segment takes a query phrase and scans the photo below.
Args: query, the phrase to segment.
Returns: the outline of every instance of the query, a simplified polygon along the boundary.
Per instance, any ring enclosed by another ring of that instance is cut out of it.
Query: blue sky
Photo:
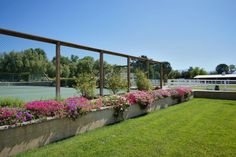
[[[197,66],[202,67],[208,71],[214,70],[217,64],[221,63],[232,64],[236,64],[236,0],[116,0],[42,0],[38,1],[30,0],[0,0],[0,27],[33,34],[62,40],[99,48],[120,52],[138,56],[145,55],[156,60],[163,61],[169,61],[174,69],[182,70],[186,69],[190,66]],[[0,36],[0,50],[17,50],[28,46],[37,47],[41,46],[46,49],[50,56],[54,50],[54,46],[22,41],[12,38]],[[112,58],[117,62],[125,62],[124,58],[121,60]],[[69,50],[63,50],[62,54],[69,53]]]

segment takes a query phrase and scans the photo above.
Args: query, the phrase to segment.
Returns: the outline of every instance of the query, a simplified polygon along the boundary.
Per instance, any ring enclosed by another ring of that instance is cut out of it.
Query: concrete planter
[[[86,114],[80,117],[74,121],[70,119],[66,118],[52,118],[48,120],[40,122],[34,122],[30,124],[17,127],[0,127],[0,156],[3,157],[12,155],[28,150],[35,148],[57,141],[86,132],[87,131],[107,125],[115,123],[125,119],[133,118],[138,116],[143,115],[156,110],[167,108],[167,107],[177,103],[177,101],[169,97],[158,100],[145,109],[141,109],[139,105],[137,104],[131,106],[123,113],[122,117],[114,117],[114,108],[104,108],[103,110],[93,111]]]
[[[1,140],[0,149],[0,156],[7,156],[35,148],[66,138],[88,131],[106,125],[111,124],[117,122],[113,115],[113,108],[108,108],[100,111],[90,112],[87,114],[82,116],[74,121],[70,119],[66,118],[61,118],[53,119],[42,122],[27,125],[8,129],[0,130],[0,142]]]
[[[194,93],[193,93],[195,98],[203,98],[218,99],[232,100],[236,100],[236,92],[224,91],[210,91],[204,90],[200,90],[198,91],[194,91]]]
[[[126,115],[126,119],[132,118],[143,115],[147,114],[147,109],[149,108],[143,109],[142,110],[138,104],[134,104],[136,105],[131,105],[127,110]]]

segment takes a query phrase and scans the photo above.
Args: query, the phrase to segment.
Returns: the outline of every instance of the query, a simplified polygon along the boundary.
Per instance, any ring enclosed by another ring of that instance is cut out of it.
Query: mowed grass
[[[62,156],[75,157],[81,156],[104,157],[114,156],[112,157],[144,157],[171,156],[175,157],[204,156],[232,156],[236,157],[236,101],[205,99],[196,99],[162,110],[151,113],[145,116],[125,121],[114,125],[108,126],[91,131],[74,137],[27,152],[19,154],[16,156],[32,157],[30,156],[39,157],[43,156],[52,157],[58,157]]]

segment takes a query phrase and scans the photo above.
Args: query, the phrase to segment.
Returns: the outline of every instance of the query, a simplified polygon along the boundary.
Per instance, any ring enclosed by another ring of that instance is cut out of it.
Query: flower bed
[[[135,104],[139,105],[141,109],[145,109],[155,102],[162,98],[171,97],[175,99],[180,99],[184,97],[186,99],[192,92],[190,88],[185,88],[181,87],[181,88],[162,90],[163,89],[148,91],[138,91],[129,93],[122,95],[115,95],[98,98],[100,99],[89,100],[83,97],[72,97],[68,98],[63,101],[48,100],[46,101],[34,101],[26,103],[23,108],[18,108],[0,107],[0,126],[5,125],[16,125],[25,122],[47,117],[55,117],[59,118],[68,117],[74,120],[80,116],[84,114],[93,110],[100,110],[104,107],[112,107],[115,111],[114,116],[118,116],[123,112],[130,106]]]
[[[0,138],[1,142],[0,147],[0,156],[5,156],[10,155],[37,147],[81,133],[90,130],[110,124],[115,123],[128,118],[131,118],[145,114],[152,111],[167,107],[171,105],[176,104],[178,99],[185,100],[190,96],[190,89],[176,89],[166,90],[138,91],[129,93],[122,95],[115,95],[103,97],[97,99],[91,100],[81,97],[72,97],[62,101],[49,100],[47,101],[35,101],[24,104],[24,108],[10,108],[6,107],[0,108],[0,121],[2,126],[0,128]]]

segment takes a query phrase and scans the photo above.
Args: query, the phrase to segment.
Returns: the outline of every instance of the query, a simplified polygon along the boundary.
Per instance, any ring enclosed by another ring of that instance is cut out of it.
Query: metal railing
[[[236,80],[213,80],[205,79],[207,80],[197,79],[168,79],[167,86],[170,87],[178,87],[182,86],[187,87],[191,87],[197,89],[215,89],[213,88],[217,85],[222,87],[219,89],[231,91],[235,91],[236,89]]]
[[[104,74],[103,62],[104,58],[104,54],[106,54],[118,56],[127,58],[127,78],[128,85],[127,83],[128,91],[129,93],[130,89],[130,83],[131,85],[130,78],[130,61],[131,59],[135,59],[142,60],[147,62],[147,68],[149,68],[149,64],[151,63],[160,65],[160,86],[162,89],[163,71],[163,66],[161,62],[141,57],[134,56],[125,54],[96,48],[86,46],[68,42],[48,38],[20,32],[18,32],[11,30],[4,29],[0,28],[0,34],[22,38],[47,43],[54,44],[56,47],[55,53],[56,55],[56,97],[59,98],[60,96],[60,86],[61,88],[60,81],[60,52],[61,54],[60,48],[61,46],[65,46],[79,49],[91,51],[99,53],[100,57],[99,56],[100,64],[100,70],[99,68],[100,76],[99,74],[100,82],[100,86],[99,84],[100,92],[101,97],[103,94]]]

